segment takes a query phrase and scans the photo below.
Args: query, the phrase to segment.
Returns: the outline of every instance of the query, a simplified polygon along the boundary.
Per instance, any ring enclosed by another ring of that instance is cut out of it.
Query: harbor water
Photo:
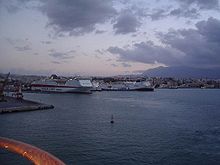
[[[55,105],[54,110],[16,113],[0,115],[0,136],[10,138],[31,144],[49,152],[56,156],[68,165],[137,165],[146,165],[150,164],[157,165],[208,165],[220,165],[220,90],[214,89],[161,89],[154,92],[117,91],[105,92],[95,92],[91,94],[53,94],[25,93],[23,98],[35,101]],[[0,165],[25,165],[32,164],[23,158],[7,151],[0,150]],[[114,117],[114,124],[110,123],[112,114]]]

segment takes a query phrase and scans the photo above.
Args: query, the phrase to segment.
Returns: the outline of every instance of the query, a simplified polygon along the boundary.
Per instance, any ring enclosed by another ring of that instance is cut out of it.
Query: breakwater
[[[54,107],[53,105],[49,105],[36,102],[28,100],[22,99],[18,99],[11,97],[6,97],[4,102],[0,102],[0,114],[16,112],[23,112],[39,110],[53,109]]]

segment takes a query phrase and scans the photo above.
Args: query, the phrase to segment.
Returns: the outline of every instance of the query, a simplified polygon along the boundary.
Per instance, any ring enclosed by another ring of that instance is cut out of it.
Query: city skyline
[[[206,1],[202,0],[159,0],[147,1],[141,0],[133,1],[117,0],[107,1],[97,0],[67,1],[51,0],[47,1],[35,0],[0,0],[0,18],[1,22],[0,29],[0,72],[11,72],[17,74],[31,74],[46,75],[54,73],[65,75],[71,75],[75,74],[84,75],[105,76],[123,74],[131,74],[161,66],[168,66],[173,67],[180,66],[200,68],[211,68],[220,67],[220,19],[219,0],[213,0]]]

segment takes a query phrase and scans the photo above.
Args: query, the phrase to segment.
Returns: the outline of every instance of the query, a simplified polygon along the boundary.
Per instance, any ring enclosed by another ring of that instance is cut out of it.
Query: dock
[[[17,99],[12,97],[6,96],[5,99],[7,101],[0,102],[0,114],[10,113],[17,112],[24,112],[31,111],[42,110],[53,109],[54,107],[53,105],[49,105],[36,102],[28,100],[22,99]]]

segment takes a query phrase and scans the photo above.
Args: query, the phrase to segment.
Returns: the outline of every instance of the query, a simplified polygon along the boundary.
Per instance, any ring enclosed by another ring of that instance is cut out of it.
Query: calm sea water
[[[0,136],[16,139],[39,147],[55,155],[69,165],[77,164],[78,165],[135,165],[149,164],[158,165],[195,165],[220,164],[220,90],[184,89],[164,90],[166,89],[153,92],[96,92],[90,95],[76,94],[40,94],[26,93],[24,98],[55,105],[55,110],[38,111],[19,113],[0,115]],[[0,165],[25,165],[31,164],[23,158],[7,151],[0,150]],[[110,120],[113,113],[115,123],[110,125]]]

